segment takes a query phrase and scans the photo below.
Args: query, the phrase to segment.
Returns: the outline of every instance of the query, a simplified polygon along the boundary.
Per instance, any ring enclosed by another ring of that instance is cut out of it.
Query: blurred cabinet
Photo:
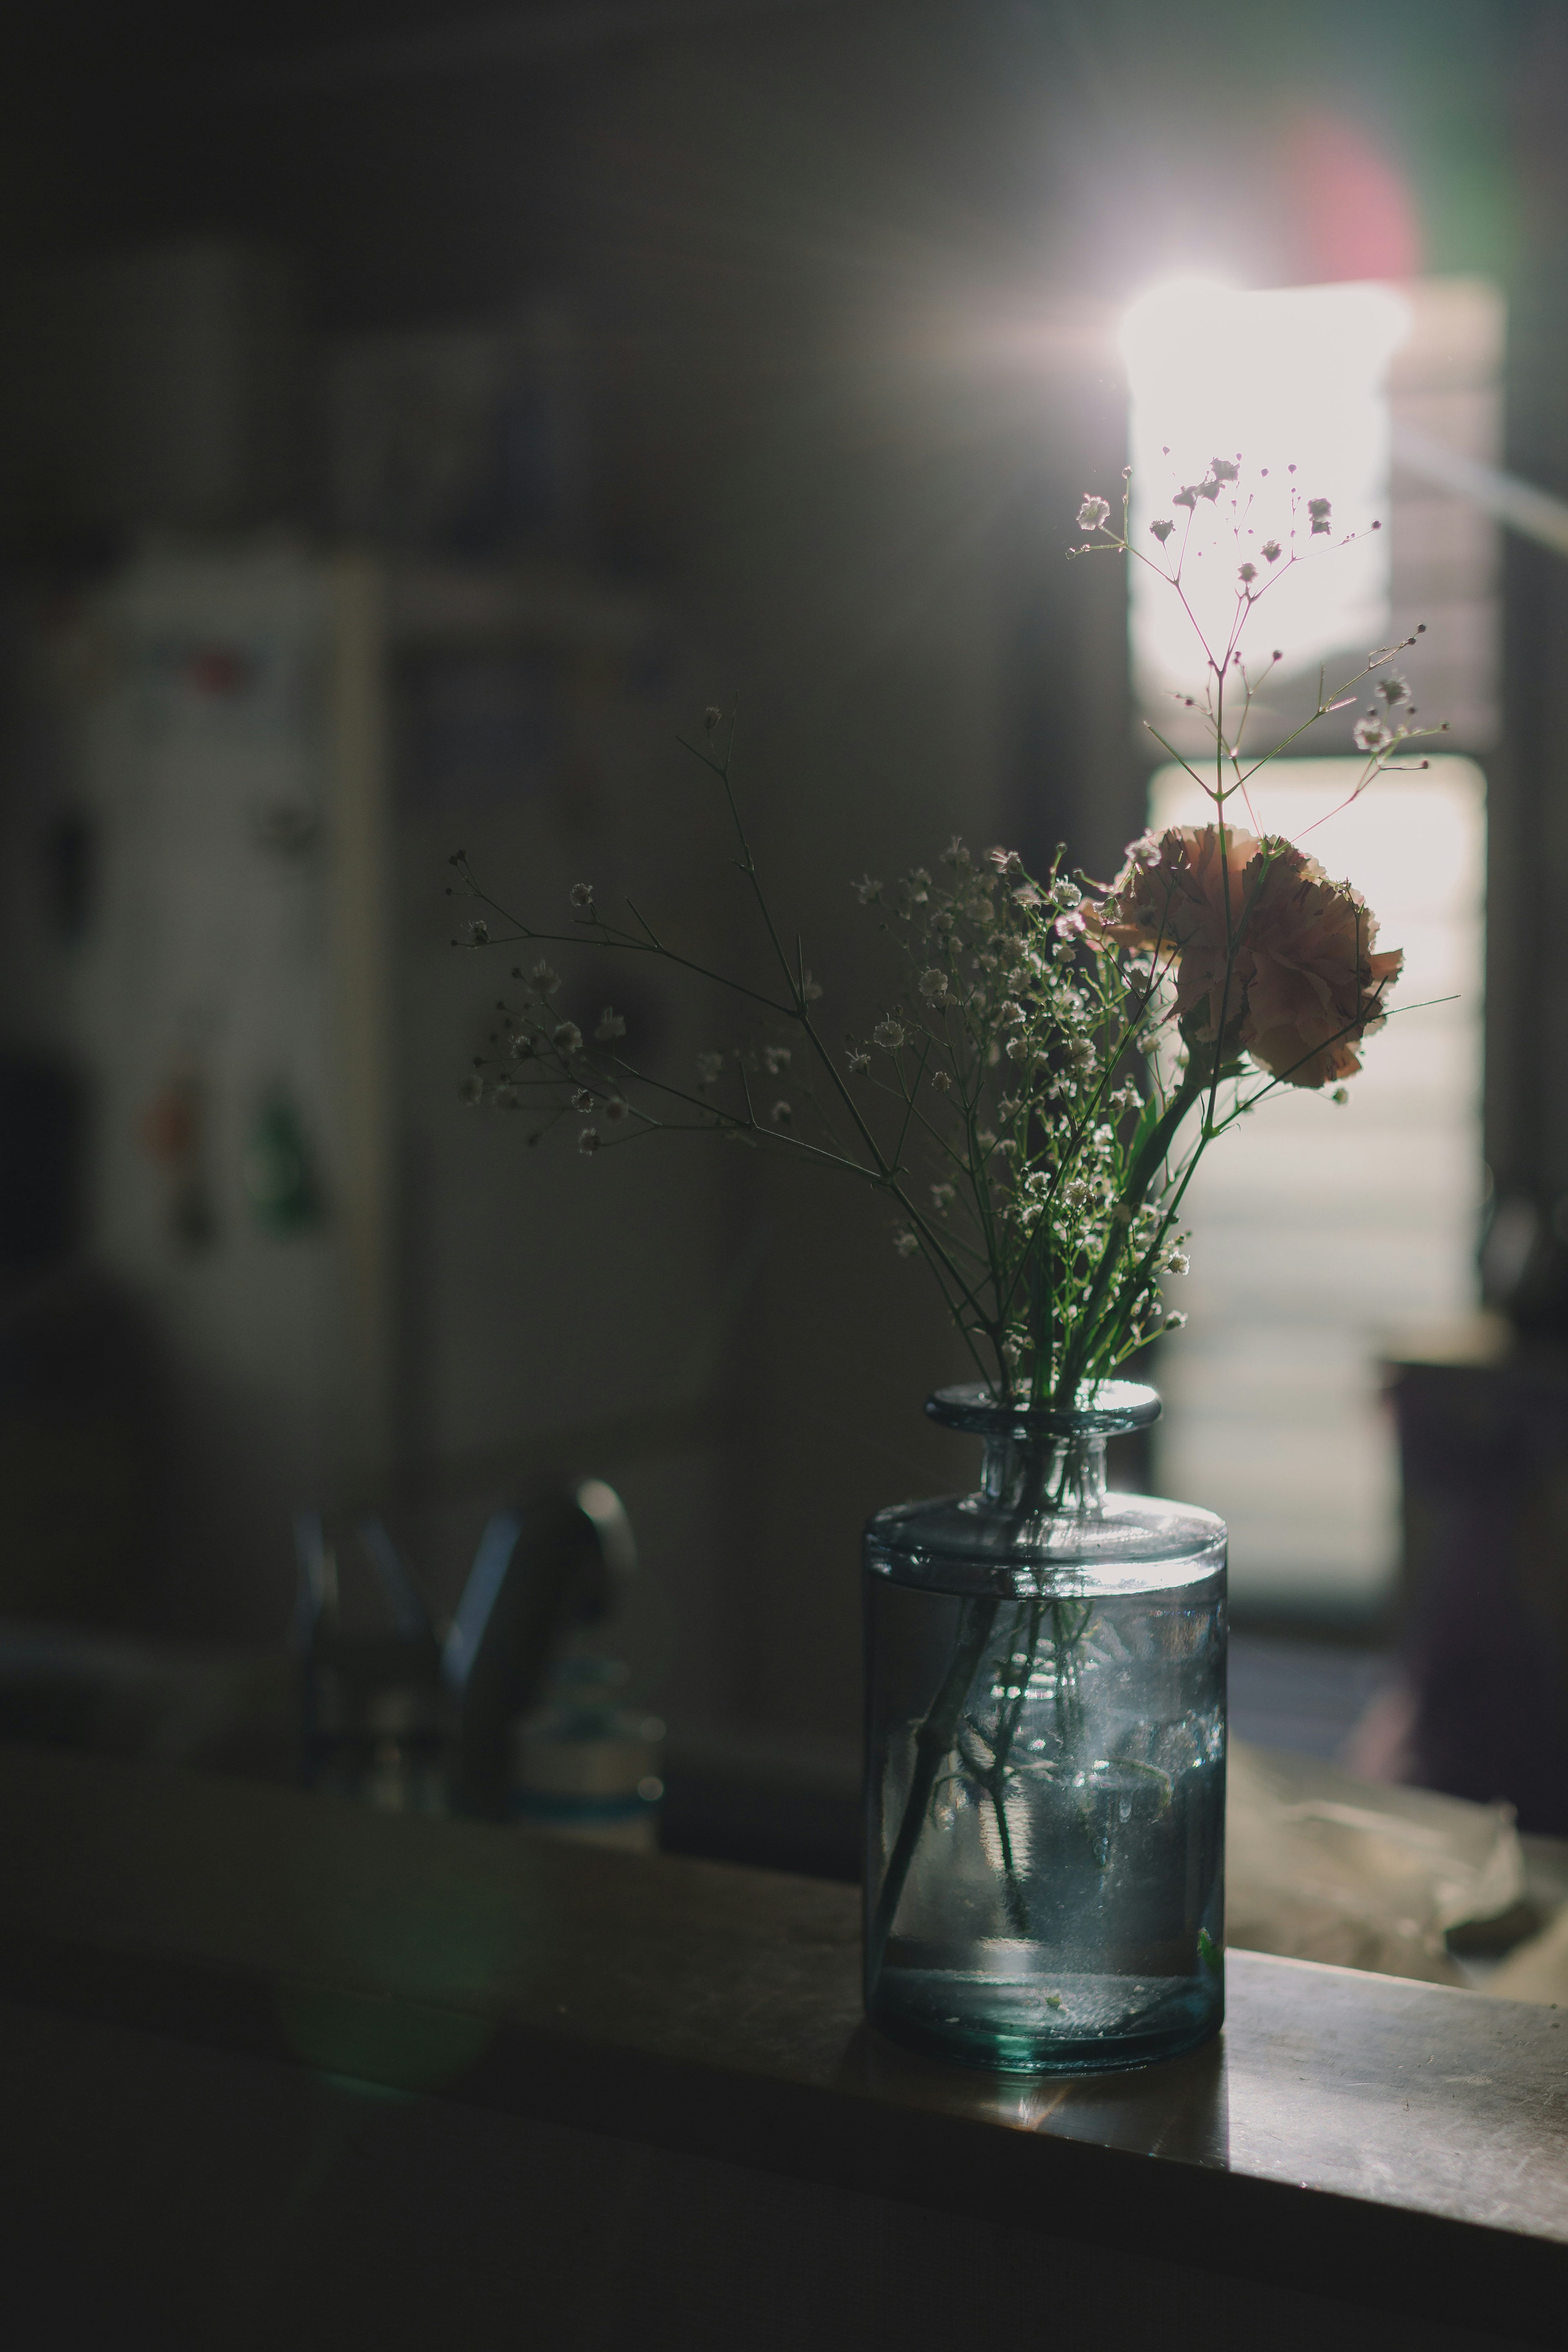
[[[553,1193],[534,1224],[516,1198],[517,1150],[464,1121],[457,1090],[488,973],[453,950],[446,855],[483,839],[529,888],[559,881],[550,864],[602,845],[629,740],[668,737],[653,709],[670,663],[644,602],[567,567],[446,567],[319,550],[280,538],[149,547],[84,591],[28,593],[17,609],[4,802],[0,1043],[52,1059],[77,1074],[87,1103],[86,1243],[92,1263],[144,1317],[157,1366],[164,1442],[159,1612],[185,1631],[279,1633],[289,1601],[290,1517],[300,1502],[396,1487],[414,1467],[588,1408],[601,1381],[585,1347],[575,1370],[552,1327],[574,1280],[521,1299],[529,1346],[504,1297],[511,1262],[573,1255]],[[711,1198],[688,1178],[669,1270],[697,1279],[711,1250]],[[433,1234],[471,1243],[489,1277],[431,1265]],[[531,1388],[507,1370],[526,1351],[538,1368]]]
[[[1500,1317],[1479,1316],[1404,1348],[1389,1360],[1390,1387],[1398,1426],[1403,1490],[1404,1557],[1401,1642],[1409,1706],[1401,1778],[1484,1802],[1502,1798],[1517,1806],[1521,1829],[1558,1835],[1568,1832],[1568,1348],[1518,1339]]]

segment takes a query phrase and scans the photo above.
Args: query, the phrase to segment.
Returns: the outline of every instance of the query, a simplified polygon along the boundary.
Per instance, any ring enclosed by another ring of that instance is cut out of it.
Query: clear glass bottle
[[[658,1851],[665,1732],[663,1720],[625,1705],[626,1663],[585,1649],[573,1649],[556,1664],[542,1702],[512,1727],[510,1812],[518,1821],[563,1837],[640,1852]]]
[[[1151,2063],[1205,2041],[1223,2021],[1223,1875],[1226,1732],[1226,1528],[1213,1514],[1105,1489],[1105,1439],[1152,1423],[1161,1408],[1152,1390],[1106,1381],[1085,1406],[1064,1413],[999,1404],[984,1386],[943,1390],[927,1402],[932,1418],[984,1440],[984,1483],[975,1494],[887,1508],[868,1522],[865,1544],[867,1721],[866,1992],[868,2018],[883,2032],[935,2054],[1009,2072],[1089,2072]]]

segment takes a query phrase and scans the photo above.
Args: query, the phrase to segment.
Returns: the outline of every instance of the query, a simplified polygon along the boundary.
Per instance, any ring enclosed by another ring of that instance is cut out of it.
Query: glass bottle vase
[[[932,1418],[984,1441],[984,1485],[973,1495],[887,1508],[869,1521],[865,1540],[867,1711],[866,2002],[872,2025],[937,2056],[1013,2073],[1087,2072],[1147,2063],[1197,2045],[1223,2019],[1223,1877],[1226,1733],[1226,1528],[1214,1514],[1105,1489],[1105,1440],[1158,1417],[1153,1391],[1105,1381],[1068,1412],[1000,1404],[984,1386],[942,1390],[926,1406]]]

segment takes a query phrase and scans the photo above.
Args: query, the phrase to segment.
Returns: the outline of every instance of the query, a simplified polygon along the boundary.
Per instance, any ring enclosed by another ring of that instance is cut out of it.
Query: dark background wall
[[[1568,67],[1553,9],[1519,4],[1157,7],[1139,0],[914,0],[914,5],[544,5],[468,12],[413,0],[253,7],[60,5],[11,13],[0,38],[0,254],[15,265],[213,233],[262,242],[289,258],[305,350],[353,331],[505,319],[552,302],[570,317],[582,354],[592,560],[609,578],[654,585],[677,604],[721,696],[739,690],[759,848],[846,1002],[870,970],[838,937],[849,877],[927,857],[954,831],[1044,845],[1064,834],[1101,871],[1141,820],[1141,774],[1128,721],[1121,582],[1110,566],[1069,572],[1060,556],[1079,493],[1113,485],[1122,461],[1123,394],[1101,325],[1126,297],[1172,266],[1207,262],[1246,284],[1473,269],[1506,282],[1517,325],[1510,365],[1516,461],[1562,491],[1563,190],[1556,129]],[[712,1583],[732,1705],[765,1719],[847,1724],[855,1707],[854,1528],[879,1502],[960,1473],[962,1456],[921,1425],[920,1397],[952,1368],[952,1342],[868,1207],[738,1170],[723,1234],[771,1236],[732,1352],[750,1412],[731,1478],[728,1549]],[[1500,1180],[1546,1194],[1568,1186],[1567,1032],[1539,981],[1568,868],[1552,681],[1566,614],[1552,559],[1517,559],[1510,741],[1494,772],[1490,1139]],[[306,369],[289,514],[321,523]],[[13,553],[58,563],[97,551],[53,545]]]

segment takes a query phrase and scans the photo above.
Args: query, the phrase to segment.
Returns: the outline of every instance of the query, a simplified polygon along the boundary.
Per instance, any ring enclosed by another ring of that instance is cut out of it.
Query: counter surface
[[[1321,2284],[1381,2308],[1556,2344],[1568,2295],[1568,2024],[1550,2009],[1241,1952],[1228,1955],[1228,2021],[1223,2039],[1191,2058],[1146,2072],[1051,2083],[970,2075],[904,2054],[867,2033],[859,2015],[857,1895],[839,1885],[682,1859],[621,1856],[478,1824],[386,1816],[287,1790],[15,1748],[0,1751],[0,1997],[462,2104],[544,2119],[628,2140],[1258,2279]]]

